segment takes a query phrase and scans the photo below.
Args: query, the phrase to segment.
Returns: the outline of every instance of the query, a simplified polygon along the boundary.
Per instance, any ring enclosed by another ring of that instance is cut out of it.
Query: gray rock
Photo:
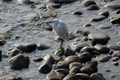
[[[103,11],[98,14],[106,17],[110,16],[109,15],[109,12],[107,11]]]
[[[5,45],[6,41],[4,40],[0,40],[0,46],[1,46]]]
[[[91,5],[96,5],[96,2],[92,0],[85,0],[81,3],[86,7],[87,7]]]
[[[110,17],[110,22],[113,24],[120,24],[120,14],[116,14],[118,15],[114,15]]]
[[[112,55],[114,57],[119,57],[120,59],[120,51],[114,51]]]
[[[120,14],[120,9],[118,9],[114,12],[117,14]]]
[[[45,50],[51,48],[47,45],[43,44],[38,44],[37,47],[38,50]]]
[[[72,14],[80,16],[80,15],[84,14],[80,11],[76,11]]]
[[[61,69],[59,68],[63,68],[68,69],[69,68],[69,64],[71,64],[67,61],[60,61],[56,64],[56,68]]]
[[[106,17],[104,16],[97,16],[93,18],[92,17],[91,21],[96,22],[104,20]]]
[[[63,56],[65,53],[65,51],[63,47],[59,47],[61,48],[56,49],[54,53],[55,55],[59,56]]]
[[[46,22],[41,24],[41,28],[43,28],[43,29],[48,31],[52,31],[52,26],[50,25]]]
[[[58,72],[59,72],[65,75],[67,75],[69,72],[69,70],[65,68],[61,68],[59,69],[54,70]]]
[[[100,62],[104,62],[108,61],[111,57],[110,55],[102,54],[98,56],[97,55],[96,60]]]
[[[10,59],[9,62],[10,68],[13,69],[19,70],[24,68],[28,68],[30,63],[29,57],[26,57],[21,54],[19,54],[15,56]]]
[[[58,3],[62,4],[65,3],[69,3],[77,1],[78,0],[49,0],[49,2]]]
[[[75,55],[76,53],[76,52],[69,48],[65,49],[64,55],[67,56]]]
[[[40,62],[44,59],[41,57],[36,57],[38,58],[34,58],[33,61],[36,62]]]
[[[69,70],[69,74],[73,74],[81,72],[80,71],[80,67],[79,66],[75,66],[73,67]]]
[[[113,26],[109,25],[102,24],[97,26],[97,27],[101,29],[108,29],[112,27]]]
[[[96,44],[94,47],[102,54],[111,52],[110,51],[110,48],[109,48],[105,45]]]
[[[15,46],[16,48],[21,50],[23,52],[27,52],[28,53],[33,51],[36,50],[37,46],[36,44],[30,43],[17,43],[19,44],[15,44]]]
[[[120,45],[118,44],[110,44],[107,46],[111,49],[116,50],[120,50]]]
[[[103,45],[107,44],[110,39],[110,38],[107,34],[103,33],[98,33],[100,32],[96,33],[91,33],[88,35],[88,39],[92,41],[92,45],[94,45],[98,43],[98,44],[102,44]]]
[[[76,73],[75,75],[82,80],[89,80],[89,76],[90,77],[88,74],[82,73]]]
[[[55,8],[56,9],[61,7],[62,5],[58,3],[57,4],[53,3],[48,3],[50,4],[47,4],[46,8],[49,9]]]
[[[82,66],[83,65],[79,62],[73,62],[69,64],[69,69],[71,69],[71,68],[76,66],[81,68]]]
[[[84,47],[89,45],[85,43],[83,43],[74,42],[70,44],[70,48],[74,51],[78,52]]]
[[[63,79],[64,80],[78,80],[78,77],[76,75],[72,74],[70,74],[66,75]],[[80,78],[79,80],[81,80]]]
[[[115,10],[120,9],[120,3],[109,3],[107,4],[103,7],[109,8]]]
[[[44,80],[62,80],[65,75],[61,73],[56,71],[52,71],[51,73],[47,74],[46,79]]]
[[[100,73],[94,73],[90,75],[90,79],[88,80],[106,80],[102,74]]]
[[[87,46],[83,47],[80,51],[80,53],[87,52],[91,53],[92,52],[97,50],[92,46]]]
[[[120,58],[118,57],[112,57],[112,61],[118,61]]]
[[[119,64],[119,62],[117,61],[113,61],[112,64],[116,66],[120,65]]]
[[[95,5],[91,5],[85,8],[87,10],[99,10],[100,9],[99,6]]]
[[[0,61],[2,61],[2,51],[0,49]]]

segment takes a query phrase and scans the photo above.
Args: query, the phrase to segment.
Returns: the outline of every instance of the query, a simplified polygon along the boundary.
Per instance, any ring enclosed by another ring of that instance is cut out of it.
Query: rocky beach
[[[0,0],[0,80],[120,80],[120,0]],[[55,19],[64,21],[67,26],[69,33],[69,40],[64,42],[63,47],[59,48],[60,42],[60,38],[53,33],[53,27],[52,29],[53,24],[51,21]]]

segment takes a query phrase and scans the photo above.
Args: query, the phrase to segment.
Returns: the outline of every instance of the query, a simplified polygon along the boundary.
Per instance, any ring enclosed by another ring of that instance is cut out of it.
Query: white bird
[[[69,33],[67,27],[67,26],[63,21],[59,20],[55,20],[57,19],[53,20],[54,24],[53,27],[53,31],[55,34],[56,35],[60,37],[61,41],[60,48],[63,47],[63,41],[68,41],[69,39]]]

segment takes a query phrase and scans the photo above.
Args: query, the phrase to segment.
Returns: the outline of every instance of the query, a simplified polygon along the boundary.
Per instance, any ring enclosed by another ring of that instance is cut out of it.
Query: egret
[[[63,46],[63,42],[65,41],[68,41],[69,39],[69,33],[67,27],[67,26],[63,21],[55,19],[56,20],[53,20],[54,25],[53,26],[53,31],[55,34],[56,35],[60,38],[61,42],[60,44],[60,48],[64,47]]]

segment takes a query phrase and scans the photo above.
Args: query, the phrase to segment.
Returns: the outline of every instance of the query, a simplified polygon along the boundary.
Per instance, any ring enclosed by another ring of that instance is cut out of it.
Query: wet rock
[[[114,57],[119,57],[120,59],[120,51],[114,51],[112,55]]]
[[[97,27],[101,29],[108,29],[112,27],[113,26],[109,25],[102,24],[97,26]]]
[[[82,4],[86,7],[90,6],[91,5],[96,5],[96,2],[92,0],[84,0]]]
[[[37,57],[39,58],[34,58],[33,61],[36,62],[40,62],[44,59],[41,57]]]
[[[89,76],[90,77],[88,74],[82,73],[76,73],[75,75],[82,80],[89,80]]]
[[[80,62],[80,58],[74,55],[70,56],[69,56],[64,59],[66,61],[70,63],[75,62]]]
[[[76,66],[80,68],[82,67],[82,64],[79,62],[73,62],[69,64],[69,69],[71,69],[71,68]]]
[[[93,55],[88,52],[84,52],[79,54],[78,55],[79,59],[80,57],[80,62],[83,63],[88,62],[86,61],[91,61]]]
[[[57,49],[54,53],[55,55],[59,56],[63,56],[65,53],[65,51],[63,47],[61,47]]]
[[[53,26],[49,25],[49,23],[43,23],[41,24],[41,28],[43,28],[43,29],[48,31],[52,31],[52,27]]]
[[[101,15],[107,17],[109,16],[109,12],[107,11],[102,11],[104,12],[100,12],[99,15]]]
[[[55,60],[54,59],[51,55],[46,55],[44,58],[44,62],[39,66],[38,70],[39,72],[44,74],[48,73],[52,70],[52,66]]]
[[[108,61],[111,57],[110,55],[102,54],[98,56],[97,55],[96,60],[100,62],[104,62]]]
[[[5,45],[6,41],[4,40],[0,40],[0,46],[1,46]]]
[[[67,56],[75,55],[76,52],[69,48],[68,48],[64,50],[66,51],[65,52],[64,55]]]
[[[2,61],[2,51],[0,49],[0,61]]]
[[[90,75],[90,79],[88,80],[106,80],[102,74],[100,73],[94,73]]]
[[[96,33],[91,33],[88,35],[88,39],[92,41],[92,45],[94,45],[98,43],[98,44],[102,44],[103,45],[107,44],[110,39],[110,38],[107,34],[103,33],[98,33],[100,32]]]
[[[49,2],[58,3],[62,4],[65,3],[69,3],[77,1],[78,0],[49,0]]]
[[[118,3],[109,3],[104,6],[107,8],[109,8],[115,10],[120,9],[120,4]]]
[[[20,77],[9,77],[5,80],[24,80]]]
[[[90,32],[88,30],[80,29],[75,32],[81,34],[84,36],[88,36],[88,35]]]
[[[87,46],[83,47],[80,51],[80,53],[86,52],[90,52],[90,53],[94,51],[96,51],[96,49],[92,46]]]
[[[113,24],[120,24],[120,14],[116,14],[118,15],[114,15],[110,17],[110,22]]]
[[[89,45],[85,43],[84,43],[74,42],[70,44],[70,48],[74,51],[78,52],[84,47]]]
[[[44,50],[49,49],[49,46],[44,44],[38,44],[37,47],[38,50]]]
[[[119,62],[115,61],[112,62],[113,65],[118,66],[119,64]]]
[[[56,9],[61,7],[62,5],[58,3],[57,4],[53,3],[49,3],[46,7],[48,9],[56,8],[54,9]]]
[[[69,74],[62,79],[64,80],[78,80],[78,77],[76,75],[72,74]],[[80,78],[79,80],[81,80]]]
[[[84,14],[80,11],[76,11],[72,14],[80,16],[80,15]]]
[[[84,24],[83,27],[89,27],[93,25],[90,24]]]
[[[120,9],[119,9],[115,11],[116,14],[120,14]]]
[[[73,74],[81,72],[80,71],[80,67],[76,66],[72,67],[69,71],[69,74]]]
[[[46,80],[62,80],[65,75],[61,73],[56,71],[53,71],[46,76]]]
[[[36,44],[26,43],[17,43],[19,44],[15,44],[15,46],[16,48],[21,50],[23,52],[27,52],[28,53],[33,51],[36,50],[37,46]]]
[[[69,73],[68,69],[62,68],[54,70],[61,73],[63,74],[66,75]]]
[[[98,67],[97,69],[98,62],[96,61],[90,61],[88,62],[79,70],[83,73],[85,73],[89,75],[98,71]]]
[[[56,68],[64,68],[68,69],[69,68],[69,64],[71,64],[67,61],[60,61],[56,64]]]
[[[19,70],[23,68],[28,68],[30,63],[29,57],[26,57],[21,54],[19,54],[15,56],[10,59],[9,62],[10,68],[13,69]]]
[[[120,58],[118,57],[114,57],[113,56],[112,61],[118,61]]]
[[[9,2],[13,0],[11,0],[0,0],[2,2]]]
[[[107,46],[111,49],[116,50],[120,50],[120,45],[116,44],[110,44]]]
[[[105,45],[96,44],[94,47],[102,54],[111,52],[110,51],[110,48],[109,48]]]
[[[99,6],[95,5],[91,5],[85,8],[87,10],[99,10],[100,9]]]
[[[18,3],[23,4],[33,4],[35,2],[28,0],[17,0]]]
[[[96,22],[104,20],[106,17],[104,16],[97,16],[93,18],[92,17],[91,21]]]

